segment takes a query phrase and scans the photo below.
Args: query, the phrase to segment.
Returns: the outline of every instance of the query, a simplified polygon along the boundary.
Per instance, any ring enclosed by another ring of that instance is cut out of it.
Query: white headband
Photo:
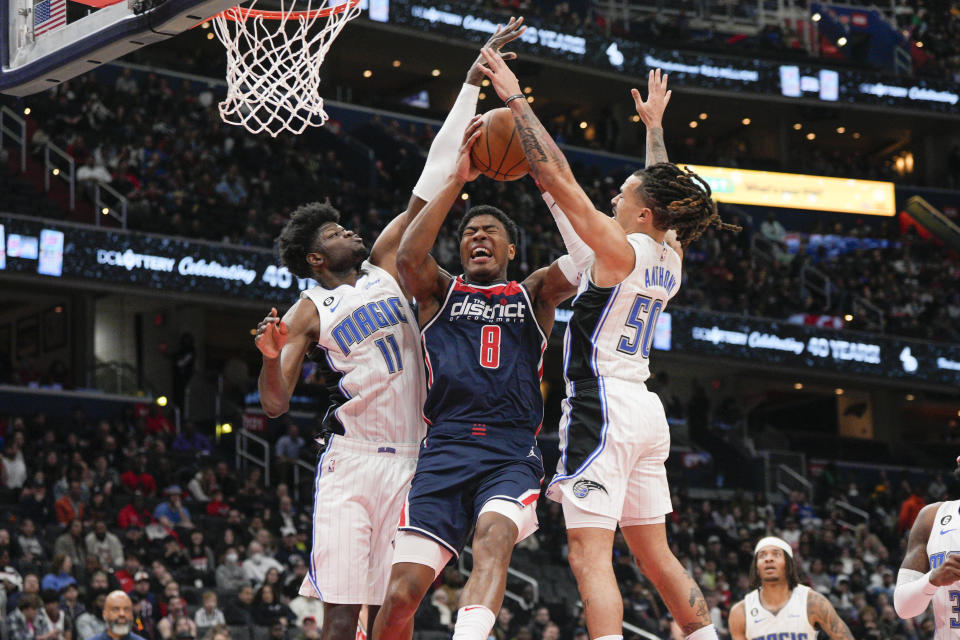
[[[793,551],[790,545],[784,540],[778,537],[773,536],[769,536],[763,538],[757,542],[754,552],[755,556],[764,547],[771,546],[776,547],[784,551],[788,556],[793,557]]]

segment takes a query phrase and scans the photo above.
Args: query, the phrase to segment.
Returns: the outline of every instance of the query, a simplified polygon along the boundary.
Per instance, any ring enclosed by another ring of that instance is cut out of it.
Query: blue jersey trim
[[[323,599],[322,593],[318,585],[316,578],[316,563],[314,551],[316,544],[316,519],[317,503],[319,495],[319,482],[322,474],[323,464],[325,459],[331,448],[335,435],[330,435],[328,438],[325,451],[318,460],[314,486],[314,501],[313,508],[314,526],[312,538],[310,565],[310,569],[308,573],[308,578],[313,586],[318,595],[319,599]]]
[[[603,378],[597,375],[598,387],[601,404],[601,408],[603,419],[601,431],[601,441],[599,446],[574,473],[566,475],[558,474],[550,481],[550,486],[559,481],[574,478],[583,473],[597,456],[604,450],[609,423],[605,393],[605,384]],[[591,367],[596,375],[597,369],[596,358],[597,354],[596,339],[620,290],[620,283],[614,289],[602,312],[601,317],[591,337],[593,344],[591,359]],[[566,470],[566,447],[561,453],[565,472]],[[567,431],[572,420],[573,408],[571,404],[570,417],[567,423]]]

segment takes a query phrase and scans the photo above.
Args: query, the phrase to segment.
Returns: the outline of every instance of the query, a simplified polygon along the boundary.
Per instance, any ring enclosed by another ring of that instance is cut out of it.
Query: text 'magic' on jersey
[[[523,285],[514,281],[483,285],[467,282],[457,276],[451,282],[442,306],[421,331],[427,369],[428,391],[423,414],[431,424],[454,423],[524,429],[537,432],[542,424],[543,406],[540,383],[547,339],[537,321],[529,293]]]

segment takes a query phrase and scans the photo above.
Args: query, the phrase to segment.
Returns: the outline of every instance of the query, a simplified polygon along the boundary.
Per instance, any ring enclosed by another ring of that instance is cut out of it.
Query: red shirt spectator
[[[66,525],[76,519],[82,519],[84,514],[85,505],[82,499],[82,488],[79,481],[71,481],[69,487],[69,492],[55,502],[55,507],[57,519],[61,524]]]
[[[925,505],[925,501],[917,493],[912,491],[910,495],[901,505],[897,525],[897,532],[902,533],[909,530],[917,516]]]
[[[137,526],[143,528],[152,523],[154,519],[149,511],[145,507],[142,491],[135,491],[134,498],[132,502],[123,507],[118,515],[118,526],[125,530],[133,526]],[[152,477],[149,478],[152,482]]]

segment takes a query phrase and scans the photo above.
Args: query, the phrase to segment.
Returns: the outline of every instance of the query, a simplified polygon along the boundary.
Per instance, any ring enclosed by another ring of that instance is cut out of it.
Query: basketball
[[[471,160],[474,166],[489,178],[500,181],[511,181],[519,179],[529,172],[529,166],[516,131],[513,117],[509,108],[503,107],[486,112],[482,117],[481,134],[471,149]]]

